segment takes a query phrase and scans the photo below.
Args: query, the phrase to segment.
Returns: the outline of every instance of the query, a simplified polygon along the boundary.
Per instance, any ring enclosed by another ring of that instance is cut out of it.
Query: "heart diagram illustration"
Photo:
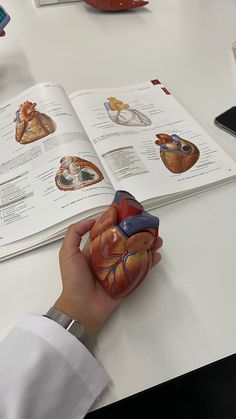
[[[91,247],[90,246],[91,260],[91,266],[96,277],[106,292],[113,298],[120,298],[132,292],[144,280],[152,266],[152,252],[156,247],[158,235],[159,221],[158,217],[154,217],[145,211],[140,203],[130,194],[124,191],[117,191],[112,203],[108,208],[98,219],[94,225],[90,233]]]
[[[60,161],[60,167],[56,174],[55,179],[56,186],[61,190],[66,191],[80,189],[87,186],[95,184],[99,182],[103,179],[103,174],[95,164],[89,161],[76,156],[65,156]]]
[[[157,139],[155,142],[160,148],[160,154],[162,161],[167,169],[173,173],[177,174],[185,172],[195,165],[199,158],[200,154],[199,150],[196,145],[189,141],[181,138],[175,134],[171,135],[165,134],[156,134]]]
[[[129,105],[124,103],[120,100],[113,97],[109,97],[107,102],[104,103],[104,105],[110,118],[114,123],[127,126],[148,126],[152,123],[150,119],[145,115],[139,111],[135,109],[129,107]]]
[[[19,110],[17,110],[16,115],[14,122],[16,122],[16,133],[15,135],[16,141],[22,144],[28,144],[32,142],[36,141],[56,131],[56,125],[52,118],[47,115],[36,110],[36,103],[27,101],[19,106]]]

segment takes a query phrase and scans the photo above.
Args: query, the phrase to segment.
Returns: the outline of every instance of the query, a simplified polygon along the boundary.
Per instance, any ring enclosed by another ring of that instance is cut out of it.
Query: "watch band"
[[[93,350],[95,342],[95,339],[87,333],[86,329],[79,321],[72,318],[61,311],[54,307],[51,307],[47,313],[44,316],[58,323],[59,324],[70,333],[76,337],[93,355]]]

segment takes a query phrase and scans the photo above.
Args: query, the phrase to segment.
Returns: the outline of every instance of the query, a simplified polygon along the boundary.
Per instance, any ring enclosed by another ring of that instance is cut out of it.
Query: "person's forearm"
[[[102,326],[102,323],[97,320],[89,310],[85,308],[83,304],[76,303],[73,301],[62,295],[61,295],[56,302],[55,301],[54,307],[61,311],[65,314],[80,322],[86,329],[88,333],[92,336],[94,336]]]
[[[70,333],[58,324],[41,315],[26,315],[0,344],[0,418],[9,419],[15,418],[20,419],[47,419],[51,418],[64,419],[82,419],[108,383],[109,378],[103,368],[81,342]]]

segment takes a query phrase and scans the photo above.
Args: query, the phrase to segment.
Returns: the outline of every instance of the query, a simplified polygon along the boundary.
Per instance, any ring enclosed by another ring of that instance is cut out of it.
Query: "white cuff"
[[[103,368],[83,344],[70,333],[57,323],[43,316],[31,314],[26,314],[16,325],[17,328],[23,330],[33,333],[46,341],[58,351],[64,359],[79,376],[87,387],[92,396],[96,399],[103,389],[108,385],[109,377]]]

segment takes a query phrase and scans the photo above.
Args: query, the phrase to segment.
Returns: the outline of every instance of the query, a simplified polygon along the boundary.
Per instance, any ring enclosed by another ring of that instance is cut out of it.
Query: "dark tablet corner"
[[[87,415],[85,419],[111,419],[115,418],[126,419],[126,418],[163,419],[236,419],[236,355],[231,356],[179,377],[141,392],[105,407],[92,412]]]

